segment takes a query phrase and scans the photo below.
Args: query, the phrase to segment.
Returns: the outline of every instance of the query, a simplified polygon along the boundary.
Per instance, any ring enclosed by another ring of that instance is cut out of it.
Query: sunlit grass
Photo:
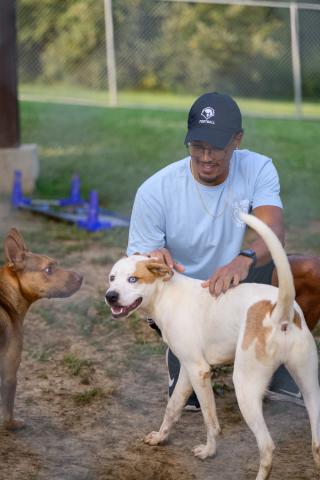
[[[126,215],[130,214],[136,190],[143,181],[158,170],[172,162],[181,159],[187,154],[184,144],[187,120],[186,111],[149,108],[100,108],[76,105],[30,102],[21,102],[22,135],[24,143],[37,143],[40,154],[40,172],[33,198],[65,198],[69,193],[71,177],[76,171],[80,175],[82,197],[87,199],[91,190],[96,190],[99,195],[100,205],[108,209]],[[286,224],[296,229],[303,228],[308,237],[307,226],[319,218],[320,202],[319,180],[320,176],[319,147],[320,121],[263,118],[244,115],[245,134],[242,146],[272,158],[279,172]],[[43,235],[49,238],[53,230],[56,240],[75,237],[83,239],[79,247],[69,242],[68,251],[81,250],[93,241],[103,241],[105,246],[125,247],[127,240],[127,229],[121,228],[89,234],[69,225],[53,228],[53,222],[48,222],[48,229]],[[62,251],[52,253],[62,255]]]
[[[98,106],[103,107],[110,106],[110,97],[108,91],[95,90],[61,84],[47,85],[33,83],[35,84],[23,84],[19,86],[21,100],[48,101]],[[119,91],[117,99],[119,107],[143,107],[183,110],[188,110],[196,95],[176,93],[145,91]],[[245,98],[237,97],[236,99],[244,113],[249,115],[264,116],[295,117],[297,113],[295,104],[293,100],[262,99],[256,98]],[[320,117],[320,102],[310,101],[304,101],[302,105],[302,115],[313,117]]]

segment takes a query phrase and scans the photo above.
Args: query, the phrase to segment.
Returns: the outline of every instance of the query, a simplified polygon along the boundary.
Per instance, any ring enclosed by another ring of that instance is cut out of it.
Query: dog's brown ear
[[[165,281],[170,280],[173,275],[173,272],[166,264],[154,261],[146,262],[146,266],[149,271],[155,275],[155,276],[160,277]]]
[[[4,242],[4,250],[5,256],[10,268],[16,270],[20,270],[24,268],[25,260],[25,255],[27,251],[26,245],[22,236],[18,230],[14,228],[12,228],[7,235]]]

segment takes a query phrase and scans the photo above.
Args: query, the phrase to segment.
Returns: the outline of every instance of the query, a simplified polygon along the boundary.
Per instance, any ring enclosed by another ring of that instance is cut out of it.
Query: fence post
[[[117,97],[117,90],[116,67],[115,59],[114,38],[113,21],[112,4],[112,0],[104,0],[105,25],[106,33],[106,45],[107,67],[108,77],[109,97],[111,106],[116,106],[118,102]]]
[[[300,50],[299,47],[299,31],[298,8],[296,2],[290,2],[290,15],[291,37],[291,45],[292,65],[293,73],[294,95],[295,107],[296,111],[296,115],[299,119],[302,115],[302,98],[301,75]]]

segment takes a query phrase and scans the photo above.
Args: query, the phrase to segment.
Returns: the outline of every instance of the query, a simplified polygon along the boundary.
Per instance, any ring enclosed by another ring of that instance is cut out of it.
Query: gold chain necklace
[[[227,197],[224,204],[222,211],[216,214],[215,215],[211,213],[205,202],[204,198],[202,196],[198,183],[196,179],[193,170],[192,161],[190,158],[190,167],[192,175],[193,180],[199,197],[203,207],[206,212],[211,218],[215,219],[223,215],[229,202],[229,195],[232,190],[231,191],[230,178],[230,171],[229,173],[228,180],[228,184]]]

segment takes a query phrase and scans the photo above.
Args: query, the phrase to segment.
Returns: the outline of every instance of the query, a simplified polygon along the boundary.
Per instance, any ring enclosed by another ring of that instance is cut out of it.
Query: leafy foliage
[[[120,89],[147,89],[155,91],[180,91],[196,93],[206,89],[224,90],[234,95],[267,95],[275,97],[292,97],[289,10],[266,7],[255,8],[239,5],[220,5],[142,0],[113,0],[113,11],[118,85]],[[18,31],[20,66],[20,79],[25,82],[30,80],[51,83],[63,82],[101,89],[106,88],[106,69],[105,28],[103,2],[94,0],[44,0],[40,3],[36,0],[20,0],[18,7]],[[314,59],[304,61],[306,74],[303,78],[304,93],[312,97],[319,91],[320,77],[317,58],[319,46],[316,36],[308,43],[305,35],[301,35],[303,59]],[[319,15],[315,14],[302,21],[303,32],[308,33],[308,28],[316,32]]]

